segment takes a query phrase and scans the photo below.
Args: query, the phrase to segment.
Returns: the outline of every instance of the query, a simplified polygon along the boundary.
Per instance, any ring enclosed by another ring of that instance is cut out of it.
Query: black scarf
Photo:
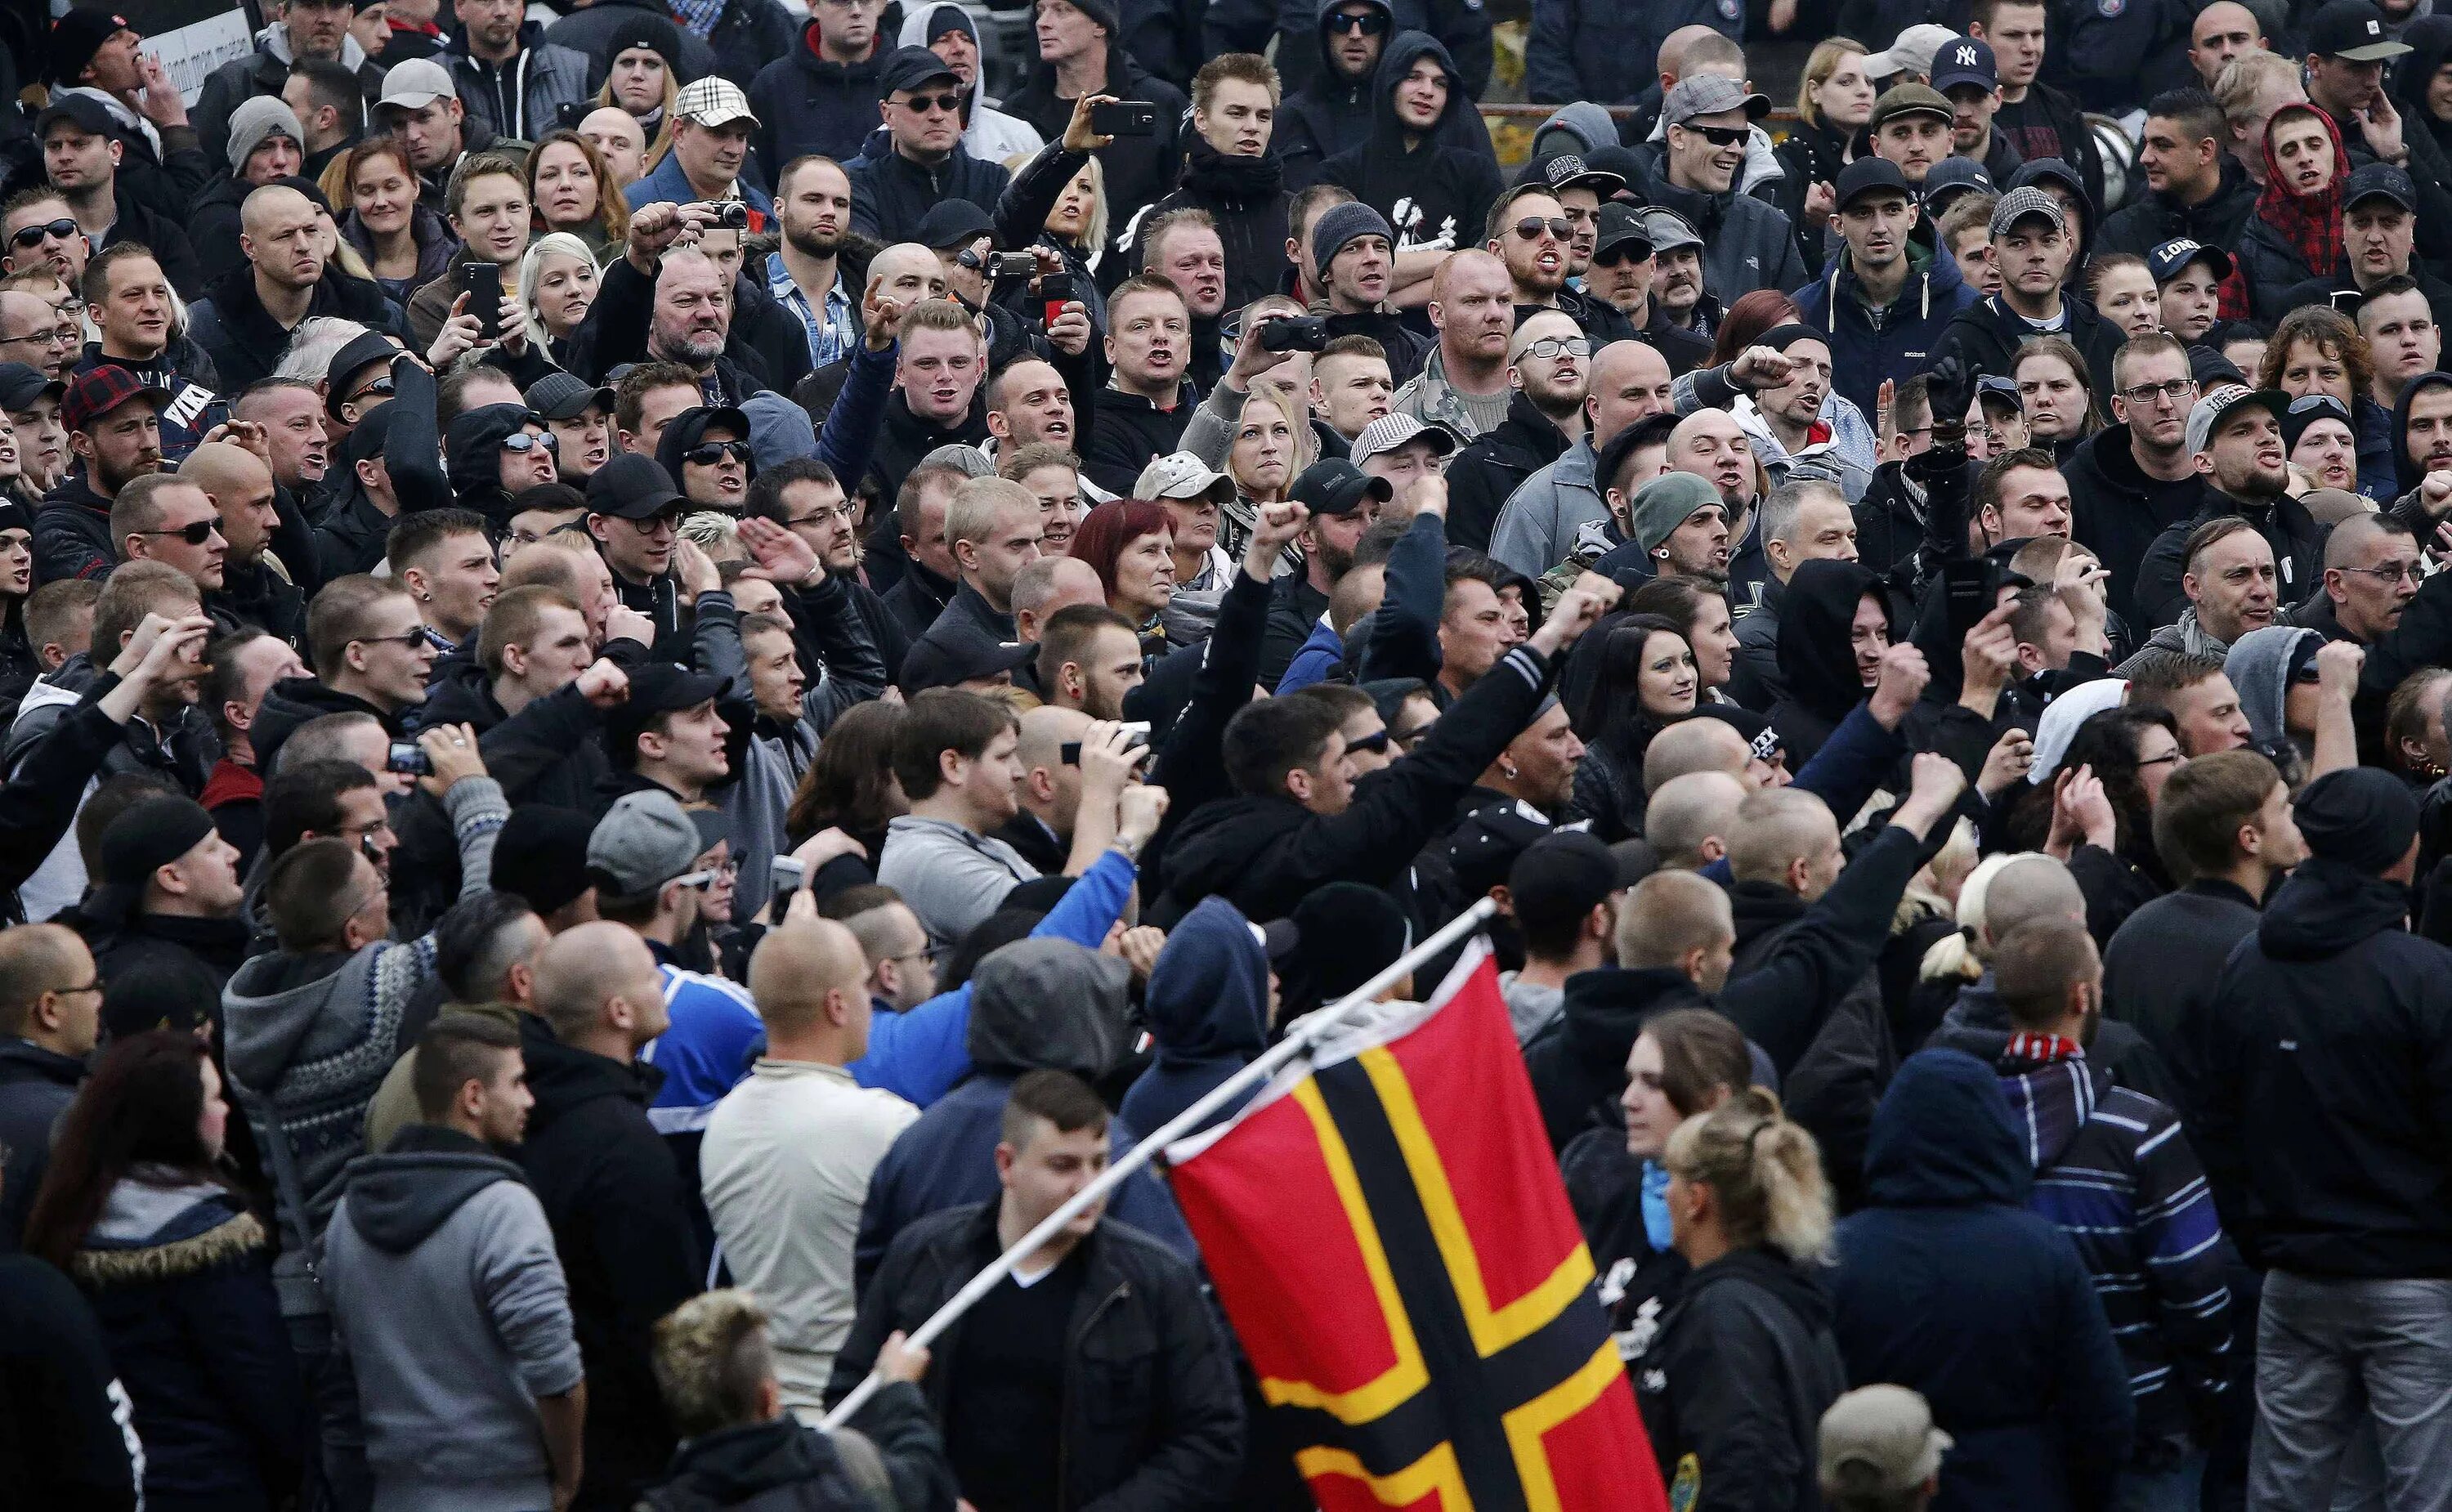
[[[1185,189],[1202,199],[1246,207],[1264,202],[1283,192],[1282,163],[1267,152],[1256,158],[1233,156],[1219,152],[1206,138],[1191,134],[1188,161],[1180,182]]]

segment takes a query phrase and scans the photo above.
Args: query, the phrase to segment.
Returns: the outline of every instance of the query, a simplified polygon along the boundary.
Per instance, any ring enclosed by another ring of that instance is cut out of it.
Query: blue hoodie
[[[1193,908],[1170,934],[1153,968],[1144,994],[1144,1013],[1156,1045],[1156,1060],[1128,1090],[1119,1109],[1135,1128],[1153,1132],[1250,1063],[1266,1046],[1269,1015],[1269,969],[1265,952],[1245,915],[1224,897],[1212,896]],[[1221,1118],[1242,1105],[1240,1099],[1218,1112]]]
[[[1838,1225],[1834,1326],[1851,1385],[1889,1381],[1921,1391],[1954,1442],[1934,1512],[2046,1512],[2105,1505],[2128,1454],[2135,1416],[2127,1375],[2086,1267],[2066,1236],[2027,1207],[2032,1173],[1993,1068],[1961,1051],[1923,1050],[1902,1064],[1872,1121],[1864,1165],[1869,1206]]]
[[[1878,419],[1878,391],[1885,379],[1901,383],[1924,370],[1954,315],[1977,302],[1977,292],[1965,282],[1954,258],[1911,234],[1907,250],[1912,268],[1878,330],[1868,317],[1849,253],[1842,242],[1820,276],[1795,294],[1801,322],[1828,334],[1831,351],[1834,392],[1853,403],[1866,416]]]

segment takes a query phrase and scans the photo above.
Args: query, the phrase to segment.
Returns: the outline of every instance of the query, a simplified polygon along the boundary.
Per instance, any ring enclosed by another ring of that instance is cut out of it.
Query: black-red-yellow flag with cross
[[[1667,1512],[1659,1474],[1604,1314],[1591,1293],[1594,1272],[1550,1149],[1486,948],[1474,946],[1428,1003],[1375,1008],[1324,1038],[1308,1065],[1284,1072],[1229,1124],[1169,1149],[1173,1187],[1236,1330],[1323,1512],[1389,1508],[1452,1512]]]

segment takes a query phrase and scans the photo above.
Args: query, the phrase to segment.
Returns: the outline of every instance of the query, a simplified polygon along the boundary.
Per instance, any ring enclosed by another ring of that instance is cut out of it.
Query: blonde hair
[[[1101,160],[1093,154],[1087,161],[1092,192],[1092,209],[1090,219],[1082,233],[1078,250],[1091,266],[1096,267],[1100,254],[1106,245],[1111,225]],[[1004,166],[1017,176],[1022,167],[1035,160],[1037,154],[1016,153],[1004,159]],[[1057,200],[1063,198],[1060,190]]]
[[[667,59],[664,74],[663,97],[657,136],[645,148],[643,159],[644,172],[651,172],[659,166],[671,147],[679,90],[672,60]],[[611,60],[607,60],[607,77],[591,103],[597,107],[609,107],[629,112],[614,96],[609,73]]]
[[[1833,1228],[1832,1201],[1812,1134],[1784,1117],[1778,1095],[1763,1088],[1736,1089],[1718,1108],[1685,1120],[1671,1135],[1662,1160],[1672,1175],[1688,1183],[1709,1185],[1715,1194],[1727,1239],[1736,1249],[1769,1245],[1795,1263],[1829,1261]]]
[[[691,1437],[756,1421],[761,1391],[774,1374],[765,1310],[748,1290],[733,1288],[703,1293],[682,1304],[653,1325],[651,1365],[667,1408],[682,1436]]]
[[[2235,128],[2244,124],[2254,109],[2257,99],[2269,85],[2299,82],[2301,64],[2261,48],[2253,48],[2235,57],[2221,69],[2210,91],[2223,112],[2226,126]]]
[[[1846,36],[1831,36],[1818,43],[1809,54],[1800,80],[1795,105],[1797,116],[1810,127],[1821,128],[1824,124],[1813,97],[1814,91],[1831,77],[1841,60],[1849,56],[1869,54],[1869,49],[1862,43]]]
[[[550,338],[538,313],[535,303],[537,286],[543,275],[543,262],[548,255],[567,256],[593,268],[598,265],[584,242],[571,231],[553,231],[535,238],[523,254],[516,280],[516,291],[527,338],[536,351],[545,351]]]
[[[1275,407],[1287,422],[1291,438],[1289,484],[1316,460],[1316,440],[1312,431],[1309,405],[1297,397],[1291,383],[1262,374],[1252,379],[1242,410],[1247,411],[1256,402]],[[1237,412],[1236,427],[1239,430],[1242,411]],[[1228,461],[1232,468],[1231,442]],[[1239,489],[1242,480],[1236,480]]]

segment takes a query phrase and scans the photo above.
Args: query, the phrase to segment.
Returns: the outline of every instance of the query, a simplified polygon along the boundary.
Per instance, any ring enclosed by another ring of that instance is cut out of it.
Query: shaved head
[[[1680,969],[1688,953],[1733,937],[1732,913],[1727,891],[1690,871],[1669,870],[1653,873],[1631,890],[1619,911],[1615,940],[1619,964],[1630,969]]]
[[[569,1042],[590,1033],[599,1024],[605,1002],[655,970],[653,956],[640,935],[629,928],[606,921],[594,921],[577,926],[553,938],[538,955],[533,966],[535,1005],[559,1038]]]
[[[2323,566],[2328,569],[2364,565],[2363,557],[2375,541],[2390,537],[2407,535],[2406,530],[2389,530],[2382,521],[2383,517],[2369,512],[2350,515],[2337,523],[2327,538]]]
[[[1697,24],[1681,27],[1671,31],[1660,44],[1656,55],[1658,71],[1665,75],[1682,77],[1682,67],[1686,53],[1696,42],[1720,35],[1713,27]]]
[[[1513,288],[1512,281],[1503,261],[1485,250],[1466,249],[1452,254],[1439,263],[1434,273],[1431,298],[1445,304],[1456,297],[1455,292],[1469,276],[1477,276],[1502,288]]]
[[[1668,781],[1652,794],[1646,810],[1645,834],[1660,854],[1664,866],[1694,869],[1706,864],[1722,850],[1750,790],[1740,778],[1717,770],[1688,774]]]
[[[1733,725],[1716,717],[1687,718],[1661,731],[1645,752],[1643,775],[1648,794],[1655,795],[1670,782],[1690,774],[1712,772],[1742,779],[1748,769],[1751,752],[1748,742]]]
[[[1064,743],[1081,740],[1093,720],[1087,713],[1078,709],[1042,705],[1020,716],[1017,757],[1026,772],[1041,768],[1054,771],[1061,764],[1061,748]]]
[[[256,188],[247,195],[242,205],[243,228],[248,236],[262,237],[273,226],[289,217],[314,214],[313,206],[299,191],[281,185],[269,185]]]
[[[1988,941],[1996,942],[2019,926],[2039,919],[2073,919],[2083,922],[2086,914],[2086,897],[2066,866],[2056,858],[2036,852],[2008,861],[1992,876],[1984,895],[1983,931]]]
[[[748,986],[762,1019],[772,1030],[789,1037],[821,1024],[828,993],[839,993],[847,1006],[866,1002],[868,963],[858,939],[841,923],[820,919],[791,921],[767,932],[753,954],[748,971]]]
[[[179,466],[177,476],[195,484],[218,499],[231,494],[244,495],[256,488],[269,487],[273,481],[269,468],[253,453],[232,442],[208,442],[196,447]]]

